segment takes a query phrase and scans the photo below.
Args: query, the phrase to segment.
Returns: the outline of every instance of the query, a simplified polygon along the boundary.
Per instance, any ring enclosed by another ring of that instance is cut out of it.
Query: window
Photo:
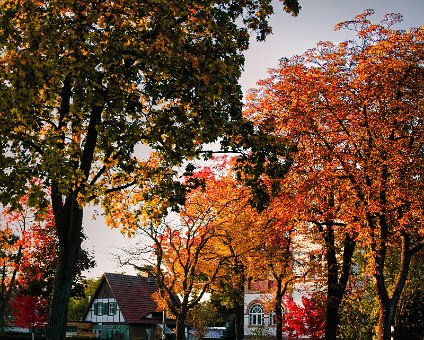
[[[249,315],[249,324],[253,326],[258,326],[263,324],[263,318],[264,314],[263,313],[263,309],[261,305],[259,304],[255,304],[250,308]]]
[[[115,315],[116,313],[116,304],[115,302],[112,302],[108,303],[108,314],[111,315]]]
[[[102,302],[96,302],[98,303],[94,303],[94,314],[98,316],[101,316],[106,314],[107,312],[107,304],[105,304]]]
[[[115,315],[117,311],[117,306],[116,302],[96,302],[98,303],[94,303],[94,314],[98,316],[107,315]]]
[[[101,302],[99,302],[94,304],[94,311],[95,315],[100,316],[104,315],[103,314],[103,303]]]
[[[269,325],[276,325],[276,314],[275,312],[271,312],[269,315]]]

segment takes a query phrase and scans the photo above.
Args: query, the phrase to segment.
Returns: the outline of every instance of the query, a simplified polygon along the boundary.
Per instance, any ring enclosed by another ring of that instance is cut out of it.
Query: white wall
[[[96,303],[109,303],[113,302],[116,303],[116,300],[113,298],[98,298],[100,299],[95,299],[90,307],[90,311],[88,312],[84,321],[88,321],[97,323],[110,322],[121,323],[125,322],[123,315],[121,312],[118,304],[116,304],[116,310],[114,315],[108,315],[108,311],[103,311],[102,315],[95,315],[94,307]]]
[[[267,335],[275,335],[275,326],[270,325],[270,316],[267,311],[266,304],[273,299],[271,294],[257,293],[245,293],[244,298],[244,333],[246,336],[251,335],[260,335],[258,334]],[[249,314],[250,306],[254,304],[256,301],[260,301],[260,303],[264,309],[264,318],[262,326],[253,326],[249,325]]]

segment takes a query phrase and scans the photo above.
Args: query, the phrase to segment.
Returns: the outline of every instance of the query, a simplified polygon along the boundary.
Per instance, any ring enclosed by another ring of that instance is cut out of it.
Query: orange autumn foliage
[[[387,339],[390,334],[391,319],[407,276],[411,257],[424,247],[423,206],[423,144],[424,140],[423,95],[423,54],[424,27],[401,32],[391,27],[402,18],[398,15],[388,15],[381,24],[371,24],[369,17],[374,13],[369,10],[351,20],[340,24],[336,28],[348,28],[357,32],[357,40],[337,44],[322,42],[302,55],[282,60],[279,67],[270,71],[270,77],[259,83],[260,89],[250,93],[244,115],[259,126],[266,124],[273,135],[296,145],[292,166],[282,183],[283,190],[289,188],[295,195],[293,203],[299,210],[299,219],[304,220],[338,223],[343,226],[343,232],[358,240],[367,251],[369,262],[369,273],[375,277],[377,294],[380,304],[379,339]],[[396,282],[388,287],[384,274],[386,254],[393,248],[400,248],[402,252]]]

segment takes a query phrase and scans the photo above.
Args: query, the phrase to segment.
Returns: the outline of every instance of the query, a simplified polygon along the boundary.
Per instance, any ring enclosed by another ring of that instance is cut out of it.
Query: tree
[[[32,193],[28,192],[20,200],[20,207],[13,211],[10,206],[3,210],[4,219],[1,230],[2,240],[2,259],[1,280],[2,284],[0,313],[2,325],[4,321],[6,309],[12,296],[16,294],[41,298],[46,300],[50,298],[53,286],[54,269],[57,262],[57,240],[53,214],[51,206],[38,210],[29,206]],[[82,249],[78,263],[76,278],[73,284],[73,295],[78,295],[84,282],[83,271],[94,266],[94,263],[87,252]]]
[[[267,226],[265,230],[268,235],[264,237],[265,243],[263,247],[254,257],[261,263],[260,269],[262,272],[261,278],[265,279],[272,278],[275,282],[275,287],[273,293],[274,297],[272,303],[272,310],[275,312],[276,340],[283,340],[283,299],[288,290],[293,284],[298,277],[294,272],[293,268],[294,264],[291,234],[292,230],[286,228],[286,226],[276,225]]]
[[[48,313],[47,300],[40,297],[31,296],[25,295],[17,295],[14,300],[12,304],[12,314],[14,318],[14,324],[19,327],[30,329],[34,333],[36,328],[42,327],[46,325]]]
[[[362,339],[364,340],[372,338],[375,334],[378,316],[378,303],[374,289],[372,279],[367,270],[367,260],[365,254],[364,249],[356,249],[353,260],[354,264],[346,290],[347,290],[340,307],[340,324],[338,330],[338,336],[344,339]]]
[[[148,273],[154,277],[158,285],[159,289],[156,299],[159,305],[165,309],[176,318],[176,340],[185,339],[185,323],[191,310],[199,304],[205,293],[209,291],[212,283],[218,275],[223,259],[217,256],[211,244],[211,240],[216,237],[219,232],[219,224],[214,223],[213,219],[215,215],[207,209],[200,208],[196,203],[189,199],[187,205],[190,209],[183,208],[180,212],[180,223],[175,222],[165,223],[159,226],[152,224],[148,227],[140,228],[139,232],[142,237],[142,245],[133,251],[127,251],[128,259],[123,263],[132,265],[137,269]],[[150,253],[149,258],[143,258],[150,264],[142,266],[138,264],[145,253]]]
[[[4,329],[4,323],[7,309],[15,290],[26,246],[28,242],[28,233],[39,224],[39,218],[44,214],[40,214],[34,209],[29,207],[27,203],[30,195],[28,194],[20,198],[21,209],[13,211],[10,207],[3,209],[0,232],[0,275],[0,281],[1,285],[0,294],[0,332],[3,333]]]
[[[263,87],[251,96],[246,113],[275,138],[293,147],[289,178],[299,184],[295,188],[309,188],[304,197],[315,202],[315,211],[321,214],[320,222],[322,230],[328,234],[330,225],[341,225],[341,233],[360,243],[367,251],[369,263],[369,273],[374,277],[376,293],[380,306],[378,339],[389,339],[393,316],[407,278],[411,260],[424,246],[422,235],[423,159],[422,147],[423,135],[423,88],[422,51],[423,28],[413,29],[407,32],[395,30],[391,27],[402,18],[398,15],[388,15],[381,24],[373,25],[368,18],[373,12],[369,10],[350,21],[342,23],[336,27],[353,29],[357,32],[358,40],[345,42],[336,45],[329,42],[321,43],[301,56],[281,60],[279,68],[271,71],[271,77],[259,84]],[[401,248],[395,281],[389,283],[385,275],[387,255],[390,248]],[[340,247],[344,252],[351,247],[348,239],[348,243]],[[326,338],[333,339],[335,335],[334,327],[331,336],[326,332]],[[330,258],[327,253],[327,265],[331,266]]]
[[[235,164],[234,159],[216,158],[212,166],[203,168],[202,174],[205,181],[203,189],[188,193],[190,197],[196,197],[198,204],[204,207],[213,206],[217,212],[213,219],[214,223],[219,223],[219,236],[212,239],[211,241],[217,254],[225,260],[216,281],[213,285],[214,299],[221,299],[221,304],[234,311],[235,333],[235,339],[244,339],[244,290],[248,279],[263,279],[267,280],[271,278],[276,280],[275,300],[272,309],[276,309],[277,317],[277,323],[281,326],[282,311],[281,307],[282,299],[286,291],[296,278],[292,271],[293,265],[291,254],[291,225],[287,221],[288,212],[283,212],[272,205],[267,209],[259,213],[252,205],[253,194],[249,188],[236,180],[233,170]],[[282,336],[280,331],[278,336]]]
[[[88,309],[90,301],[91,296],[93,296],[100,282],[101,278],[100,276],[99,278],[95,279],[90,278],[85,281],[84,287],[83,294],[76,296],[71,297],[69,301],[67,320],[70,321],[77,321],[82,320],[85,316],[85,314]]]
[[[41,296],[49,301],[53,287],[55,270],[57,263],[57,254],[58,242],[51,208],[48,209],[49,213],[45,224],[40,224],[36,225],[28,232],[25,250],[22,258],[18,280],[20,293],[35,296]],[[86,283],[86,278],[84,277],[83,272],[95,266],[95,262],[89,252],[85,249],[81,249],[77,263],[76,273],[72,284],[71,297],[80,297],[84,295],[84,287]]]
[[[424,330],[424,295],[422,289],[414,292],[410,295],[408,300],[403,304],[402,312],[396,315],[397,322],[395,326],[394,337],[407,340],[418,339],[422,338]]]
[[[424,283],[422,279],[424,272],[424,253],[422,251],[411,259],[411,266],[405,286],[402,293],[396,313],[394,317],[394,337],[402,339],[419,339],[424,333]],[[388,256],[389,261],[394,262],[393,269],[393,273],[390,273],[391,269],[390,266],[387,266],[386,275],[391,275],[394,281],[396,277],[396,268],[399,262],[399,250],[394,248],[395,254],[392,251]]]
[[[302,301],[303,306],[300,306],[295,303],[291,297],[287,296],[285,298],[285,303],[287,310],[284,321],[285,323],[283,331],[288,333],[290,337],[308,336],[312,339],[320,339],[324,335],[325,321],[325,296],[319,292],[314,292],[311,297],[303,296]]]
[[[55,230],[53,213],[50,206],[43,218],[42,223],[33,224],[30,229],[26,232],[23,253],[20,265],[18,281],[20,294],[28,296],[41,296],[46,299],[49,299],[52,289],[54,272],[57,256],[57,240]]]
[[[269,255],[264,257],[273,268],[273,275],[278,283],[276,293],[277,324],[282,312],[279,306],[287,288],[286,284],[291,284],[297,278],[292,272],[293,267],[292,248],[302,247],[310,260],[318,250],[324,253],[326,274],[322,275],[323,263],[308,262],[298,257],[296,267],[302,268],[303,276],[317,276],[325,277],[327,285],[326,326],[326,339],[335,339],[338,325],[340,321],[339,314],[340,305],[343,298],[350,273],[353,254],[356,244],[356,233],[351,227],[356,221],[343,215],[350,203],[346,198],[350,188],[337,180],[337,173],[321,171],[318,159],[309,164],[305,162],[306,157],[315,157],[306,150],[306,155],[292,146],[293,142],[283,137],[279,142],[280,136],[271,120],[261,121],[257,114],[259,104],[253,98],[254,119],[259,121],[259,134],[271,133],[271,138],[265,138],[266,144],[258,145],[253,152],[262,152],[262,146],[272,157],[259,166],[259,173],[256,165],[257,157],[254,153],[239,159],[238,169],[240,178],[249,185],[260,186],[260,190],[254,188],[258,208],[264,211],[273,211],[273,219],[278,221],[278,228],[272,227],[266,231],[272,235],[263,236],[263,240],[270,239],[269,244],[263,248]],[[292,246],[292,231],[295,231],[296,245]],[[273,149],[267,144],[271,141],[278,145]],[[279,326],[277,328],[277,337],[282,337]],[[281,247],[272,246],[276,239]],[[275,168],[281,167],[281,171],[275,172]],[[280,146],[286,142],[286,148]],[[253,162],[254,166],[249,165]]]
[[[184,158],[195,157],[202,144],[214,141],[240,117],[241,91],[238,82],[244,59],[242,53],[248,47],[250,32],[256,32],[261,40],[270,32],[267,20],[272,11],[271,1],[193,1],[189,2],[148,0],[142,3],[134,0],[117,1],[56,1],[9,0],[1,2],[0,13],[0,84],[2,96],[0,102],[1,151],[0,200],[4,203],[15,203],[30,178],[38,178],[45,187],[51,187],[51,198],[59,244],[47,338],[57,340],[65,337],[67,306],[82,240],[82,225],[84,205],[103,199],[107,215],[121,215],[121,211],[114,209],[113,201],[129,198],[120,189],[135,188],[132,202],[150,214],[162,214],[168,207],[182,202],[185,189],[175,178],[175,167],[181,165]],[[156,150],[158,156],[152,159],[134,157],[134,149]],[[283,0],[284,8],[296,15],[300,8],[296,0]],[[165,197],[161,203],[155,202],[158,197]]]
[[[197,305],[190,313],[189,317],[190,323],[195,329],[194,335],[198,338],[203,338],[205,337],[209,327],[216,326],[223,323],[224,319],[216,306],[210,301],[204,301]]]
[[[277,327],[282,325],[282,299],[287,290],[297,277],[293,273],[292,245],[291,240],[292,225],[289,218],[291,214],[290,210],[283,212],[272,204],[260,213],[253,208],[251,204],[253,196],[248,187],[237,181],[232,170],[234,166],[234,160],[225,158],[215,158],[213,165],[206,167],[199,173],[205,181],[201,190],[194,191],[189,193],[190,199],[196,197],[196,203],[205,208],[212,206],[215,215],[213,219],[214,223],[219,225],[220,235],[210,240],[217,255],[225,259],[219,275],[213,284],[213,294],[215,299],[221,299],[221,304],[234,311],[235,321],[235,339],[243,339],[244,303],[244,289],[248,278],[263,279],[268,280],[270,277],[276,281],[275,300],[271,309],[276,310],[277,322]],[[281,328],[276,335],[282,338]],[[186,206],[190,209],[190,200]]]
[[[139,233],[152,242],[151,248],[154,255],[150,272],[155,277],[160,289],[160,296],[170,311],[177,319],[177,338],[182,339],[184,335],[184,322],[190,310],[195,308],[205,293],[213,291],[215,296],[225,291],[221,296],[223,304],[235,310],[236,328],[236,337],[241,339],[243,332],[243,296],[248,254],[256,244],[253,236],[255,228],[251,226],[255,221],[256,212],[249,205],[249,191],[236,183],[229,170],[230,163],[225,159],[209,167],[205,167],[196,173],[194,178],[202,185],[188,193],[186,202],[180,211],[180,226],[174,221],[160,227],[152,225],[148,228],[140,228]],[[130,258],[138,258],[139,254],[130,254]]]
[[[217,256],[223,260],[220,272],[212,286],[214,298],[220,300],[220,304],[233,314],[235,339],[244,339],[244,292],[249,273],[249,256],[258,246],[263,230],[258,213],[251,207],[249,202],[252,197],[248,188],[242,186],[236,181],[231,172],[233,161],[227,158],[222,158],[215,158],[213,164],[198,172],[197,176],[205,180],[204,187],[200,190],[190,192],[189,197],[193,198],[202,209],[208,209],[211,213],[212,219],[219,229],[219,236],[212,239],[211,243]]]
[[[0,334],[4,333],[5,318],[8,310],[10,300],[13,294],[18,270],[19,266],[18,265],[21,255],[22,249],[19,241],[19,237],[15,235],[9,230],[1,230],[0,241],[0,281],[1,286],[0,291]]]

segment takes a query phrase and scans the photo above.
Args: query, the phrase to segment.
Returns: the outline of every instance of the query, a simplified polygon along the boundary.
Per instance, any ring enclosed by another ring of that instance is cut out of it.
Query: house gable
[[[84,320],[85,321],[96,323],[114,323],[125,324],[126,321],[110,287],[104,275],[97,289],[90,302],[90,305],[85,317]]]
[[[106,280],[102,280],[101,284],[99,286],[97,291],[96,292],[97,297],[100,298],[114,298],[114,296],[109,285]]]
[[[139,276],[105,273],[96,291],[91,300],[89,309],[84,320],[96,323],[146,324],[156,324],[161,322],[161,312],[158,308],[152,296],[158,289],[156,282],[151,278]]]

